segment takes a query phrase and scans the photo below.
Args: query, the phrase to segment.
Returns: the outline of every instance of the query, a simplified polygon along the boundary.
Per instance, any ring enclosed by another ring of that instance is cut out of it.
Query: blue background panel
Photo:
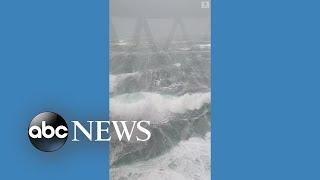
[[[82,122],[89,120],[108,120],[108,1],[62,0],[49,1],[45,0],[1,0],[0,5],[0,69],[1,91],[0,95],[1,107],[1,168],[0,179],[93,179],[108,179],[108,144],[104,143],[84,142],[75,143],[71,142],[71,132],[69,132],[69,138],[66,144],[58,151],[51,153],[46,153],[36,150],[29,141],[27,131],[29,123],[34,116],[43,111],[51,111],[59,113],[67,122],[70,130],[72,120],[78,120]]]
[[[320,180],[320,147],[319,143],[320,133],[320,87],[319,83],[320,75],[320,28],[319,21],[320,13],[319,9],[320,5],[319,1],[313,0],[300,1],[294,0],[269,0],[265,1],[249,0],[218,0],[213,2],[212,22],[213,26],[213,57],[216,61],[216,74],[215,81],[216,91],[213,140],[213,179],[222,180]]]

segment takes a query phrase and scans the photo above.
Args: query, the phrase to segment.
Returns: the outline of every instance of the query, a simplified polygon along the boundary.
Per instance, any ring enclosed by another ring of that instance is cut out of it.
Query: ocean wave
[[[114,92],[116,88],[118,83],[122,81],[128,77],[138,75],[140,74],[136,72],[134,73],[125,73],[117,75],[111,75],[110,73],[109,78],[109,91],[110,93]]]
[[[156,123],[161,120],[164,119],[160,117],[166,116],[171,113],[176,113],[181,114],[187,112],[185,111],[199,110],[202,106],[211,102],[211,92],[201,93],[187,94],[180,96],[163,95],[161,94],[146,92],[142,92],[138,93],[129,93],[116,96],[110,99],[110,109],[111,117],[117,117],[121,119],[130,120],[136,120],[140,119],[151,120],[147,118],[153,119],[152,123]]]
[[[143,180],[186,180],[190,179],[205,180],[210,179],[210,157],[211,159],[210,150],[210,133],[207,133],[206,138],[201,138],[193,137],[186,141],[182,141],[168,152],[165,154],[155,158],[145,161],[137,162],[134,166],[130,165],[126,165],[118,167],[110,168],[110,175],[111,179],[118,180],[136,179]]]
[[[138,142],[134,140],[117,140],[114,129],[110,128],[109,132],[112,137],[109,144],[110,180],[147,180],[151,179],[158,180],[177,180],[194,179],[203,180],[210,179],[210,129],[211,125],[210,116],[211,97],[210,68],[211,59],[210,54],[211,47],[207,40],[198,39],[191,44],[184,41],[175,43],[171,42],[169,49],[161,49],[157,51],[150,50],[149,43],[142,40],[138,47],[132,48],[132,40],[121,41],[110,46],[110,74],[109,79],[110,109],[110,121],[134,121],[146,120],[152,123],[146,127],[151,133],[151,138],[145,142]],[[134,130],[133,137],[145,134]],[[160,47],[162,43],[155,43]]]

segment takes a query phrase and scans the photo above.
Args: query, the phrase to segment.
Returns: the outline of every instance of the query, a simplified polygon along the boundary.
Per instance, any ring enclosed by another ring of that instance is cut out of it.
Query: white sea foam
[[[135,163],[131,165],[126,165],[119,167],[110,169],[110,175],[111,179],[115,179],[150,180],[150,179],[157,180],[187,180],[191,179],[204,180],[210,180],[210,133],[208,133],[205,139],[197,138],[190,138],[189,140],[180,142],[179,144],[167,153],[163,155],[156,158],[145,161]]]
[[[181,67],[181,63],[177,63],[173,64],[173,65],[177,67]]]
[[[109,75],[109,92],[114,92],[114,91],[116,88],[118,83],[125,79],[126,78],[130,76],[138,75],[140,73],[134,72],[136,73],[126,73],[115,75]]]
[[[198,44],[197,46],[201,48],[202,49],[207,48],[211,48],[211,44]]]
[[[211,102],[211,96],[210,92],[202,93],[186,94],[182,96],[178,96],[164,95],[155,93],[145,92],[139,93],[129,93],[116,96],[110,99],[110,109],[111,117],[119,117],[126,120],[135,120],[140,118],[147,119],[153,123],[162,122],[166,120],[168,115],[174,113],[184,113],[189,110],[199,110],[203,105]]]
[[[124,40],[120,40],[116,43],[113,43],[120,46],[124,46],[130,44]]]

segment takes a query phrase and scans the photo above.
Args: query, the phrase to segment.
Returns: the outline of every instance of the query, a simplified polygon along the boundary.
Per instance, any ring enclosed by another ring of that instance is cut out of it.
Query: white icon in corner
[[[201,8],[210,8],[210,4],[209,1],[202,1],[201,4]]]

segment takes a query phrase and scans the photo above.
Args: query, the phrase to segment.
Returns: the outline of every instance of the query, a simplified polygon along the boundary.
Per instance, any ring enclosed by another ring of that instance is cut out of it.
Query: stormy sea
[[[142,39],[137,47],[132,39],[123,39],[110,42],[110,73],[109,77],[110,111],[110,121],[137,121],[146,120],[152,122],[148,128],[151,133],[151,138],[146,142],[128,141],[119,141],[111,138],[110,145],[110,180],[123,180],[140,179],[144,180],[169,179],[177,180],[192,179],[205,180],[210,179],[210,171],[211,167],[210,160],[211,141],[210,122],[211,91],[210,78],[210,55],[211,49],[210,38],[194,37],[188,41],[181,39],[173,41],[168,44],[151,42],[146,39]],[[114,133],[111,128],[110,134]]]

